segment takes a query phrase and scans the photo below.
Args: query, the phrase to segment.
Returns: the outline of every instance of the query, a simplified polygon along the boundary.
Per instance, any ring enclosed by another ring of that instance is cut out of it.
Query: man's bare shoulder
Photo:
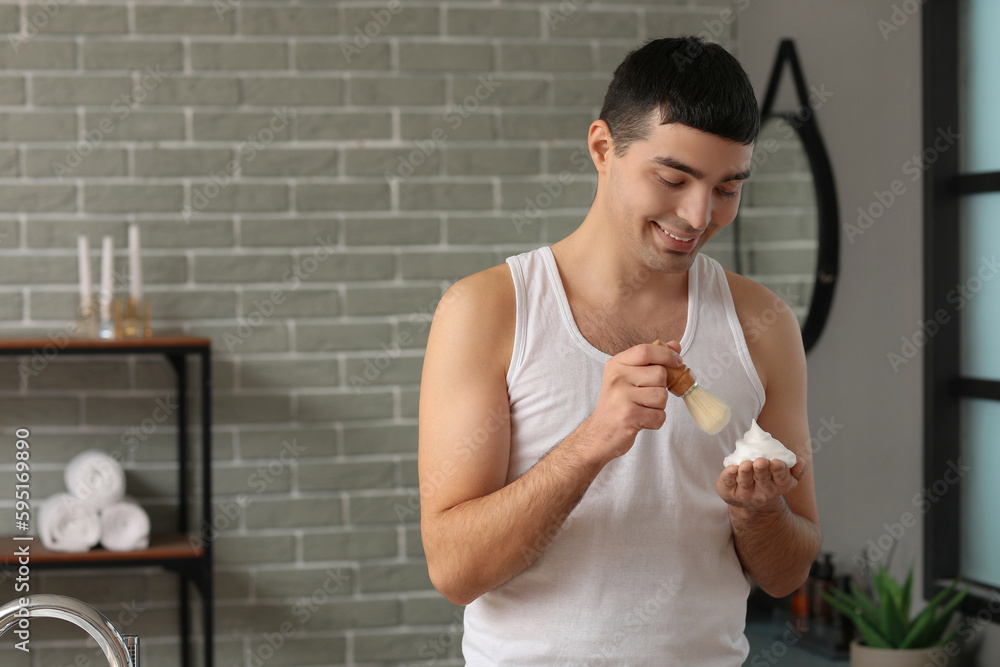
[[[784,299],[763,285],[751,279],[727,270],[726,275],[737,313],[745,333],[756,331],[754,337],[760,337],[766,330],[776,326],[785,329],[799,330],[796,316]]]
[[[444,294],[435,313],[435,318],[440,314],[471,311],[475,315],[485,317],[493,320],[513,317],[515,305],[514,287],[509,267],[504,263],[470,275],[452,284]],[[509,314],[504,312],[509,309]]]
[[[504,263],[465,277],[450,286],[443,296],[435,312],[432,327],[455,344],[471,342],[491,358],[509,361],[513,345],[514,326],[516,314],[516,304],[514,288],[509,267]]]
[[[803,356],[801,333],[797,318],[789,305],[778,295],[763,285],[749,278],[726,270],[726,275],[738,317],[750,352],[762,381],[766,382],[772,362],[789,359],[788,355]]]

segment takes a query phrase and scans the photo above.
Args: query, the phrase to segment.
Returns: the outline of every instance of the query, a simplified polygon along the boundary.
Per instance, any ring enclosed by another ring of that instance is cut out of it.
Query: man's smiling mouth
[[[696,240],[699,236],[685,236],[673,233],[665,229],[657,221],[653,221],[654,225],[663,233],[669,237],[681,243],[690,243]]]

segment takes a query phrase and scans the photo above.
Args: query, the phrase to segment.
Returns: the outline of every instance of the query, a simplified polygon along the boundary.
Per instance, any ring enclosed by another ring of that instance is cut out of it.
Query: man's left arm
[[[735,298],[741,291],[746,297],[738,310],[752,358],[765,389],[766,401],[757,419],[758,424],[798,456],[797,464],[790,469],[783,462],[761,458],[725,468],[715,484],[719,495],[728,503],[736,550],[745,571],[765,592],[777,598],[793,593],[808,578],[809,569],[821,547],[821,534],[816,503],[806,399],[806,361],[798,322],[791,310],[778,297],[754,284],[748,291],[733,289]],[[758,323],[772,321],[769,326]]]

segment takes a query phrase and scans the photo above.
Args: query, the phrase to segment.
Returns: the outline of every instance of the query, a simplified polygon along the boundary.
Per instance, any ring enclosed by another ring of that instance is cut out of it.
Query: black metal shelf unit
[[[180,621],[182,665],[192,667],[192,617],[188,583],[196,587],[202,598],[202,623],[204,638],[204,666],[213,666],[213,584],[211,530],[206,529],[211,523],[211,340],[206,338],[183,336],[167,336],[133,339],[71,339],[59,342],[57,355],[163,355],[175,373],[177,398],[178,490],[178,510],[177,533],[153,534],[147,549],[130,552],[111,552],[98,548],[82,553],[65,553],[46,551],[40,543],[32,546],[32,569],[103,568],[158,566],[180,576]],[[201,487],[202,527],[192,533],[189,524],[189,502],[190,490],[188,451],[188,383],[187,362],[189,358],[198,358],[200,369],[201,460]],[[20,356],[43,353],[55,343],[49,338],[0,339],[0,356]],[[13,548],[5,548],[0,553],[0,568],[18,567]],[[12,537],[0,541],[14,543]]]

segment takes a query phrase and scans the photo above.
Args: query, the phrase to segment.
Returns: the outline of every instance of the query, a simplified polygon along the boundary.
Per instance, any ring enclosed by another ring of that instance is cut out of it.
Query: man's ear
[[[605,121],[601,120],[596,120],[591,124],[588,134],[588,148],[593,162],[598,173],[602,175],[606,173],[608,160],[611,155],[613,148],[613,143],[609,127]]]

